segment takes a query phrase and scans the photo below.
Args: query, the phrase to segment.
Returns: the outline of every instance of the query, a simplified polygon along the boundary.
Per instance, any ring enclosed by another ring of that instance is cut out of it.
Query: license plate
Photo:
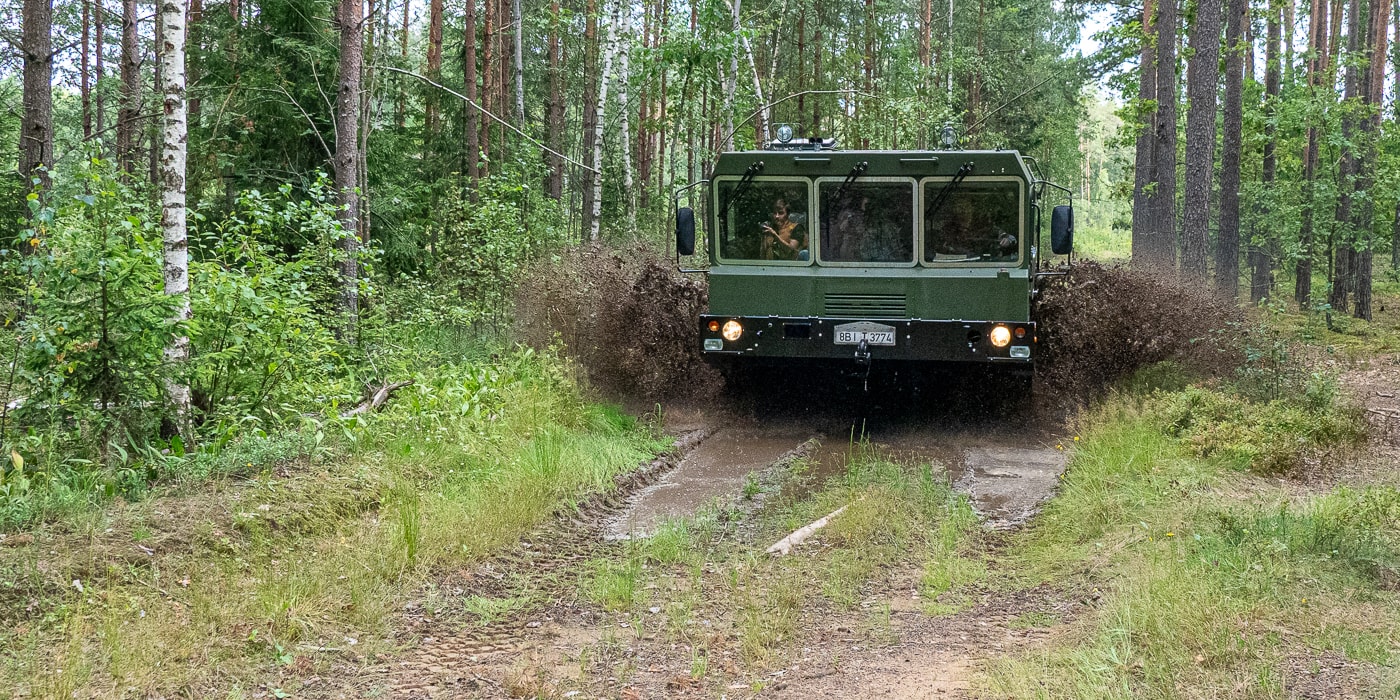
[[[863,341],[870,346],[894,346],[896,342],[896,331],[893,327],[882,324],[867,322],[859,322],[839,325],[834,328],[834,344],[843,345],[858,345]]]

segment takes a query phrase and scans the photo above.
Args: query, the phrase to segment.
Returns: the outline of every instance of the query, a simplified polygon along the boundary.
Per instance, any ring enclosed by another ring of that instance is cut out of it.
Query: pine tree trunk
[[[160,46],[162,110],[164,116],[160,168],[160,187],[162,194],[161,224],[163,230],[164,294],[175,299],[174,323],[183,324],[191,318],[189,291],[186,213],[187,125],[185,70],[186,0],[160,0],[158,42]],[[182,433],[191,438],[189,428],[190,390],[179,376],[189,357],[189,337],[179,332],[165,350],[166,361],[175,369],[176,376],[167,380],[166,390]]]
[[[1215,287],[1222,297],[1232,300],[1237,300],[1239,283],[1240,181],[1241,155],[1243,136],[1243,114],[1242,93],[1244,64],[1243,53],[1249,48],[1242,43],[1242,29],[1248,10],[1247,0],[1227,0],[1225,28],[1225,93],[1223,111],[1221,154],[1221,202],[1215,264]]]
[[[1261,183],[1265,192],[1271,192],[1277,175],[1277,142],[1275,122],[1280,90],[1281,73],[1279,45],[1281,37],[1280,10],[1272,0],[1267,8],[1265,59],[1265,98],[1264,109],[1266,116]],[[1250,273],[1250,300],[1255,304],[1270,296],[1272,264],[1270,240],[1274,234],[1270,226],[1270,212],[1267,204],[1260,204],[1258,221],[1264,223],[1265,228],[1252,236],[1248,250]]]
[[[400,64],[406,67],[409,65],[409,53],[408,49],[410,22],[410,10],[411,4],[409,0],[403,0],[403,10],[399,36],[400,42]],[[406,124],[406,117],[407,99],[405,87],[405,76],[399,76],[396,82],[397,86],[396,97],[396,122],[399,129],[404,129]],[[467,0],[469,13],[473,0]]]
[[[34,180],[38,180],[46,198],[50,183],[49,169],[53,167],[54,130],[52,110],[52,0],[24,0],[22,21],[23,85],[23,111],[21,120],[19,158],[19,173],[23,179],[22,198],[32,189]],[[25,205],[26,216],[29,210]]]
[[[1326,3],[1314,0],[1310,16],[1308,47],[1310,54],[1307,64],[1307,81],[1309,101],[1313,103],[1309,108],[1307,119],[1306,143],[1303,155],[1303,189],[1304,207],[1302,212],[1299,240],[1299,255],[1295,268],[1295,283],[1294,298],[1301,307],[1306,308],[1311,302],[1312,267],[1314,255],[1314,214],[1316,207],[1316,173],[1319,160],[1320,143],[1316,102],[1320,99],[1319,85],[1326,60],[1328,31],[1328,7]]]
[[[336,22],[340,35],[340,47],[336,115],[335,188],[342,208],[340,219],[344,233],[340,239],[341,255],[340,270],[342,287],[340,297],[342,319],[339,334],[343,341],[355,343],[359,312],[357,252],[358,246],[359,202],[358,162],[360,101],[362,58],[362,0],[339,0]]]
[[[1364,194],[1354,226],[1358,234],[1355,279],[1354,317],[1372,320],[1372,285],[1374,197],[1370,195],[1375,186],[1377,142],[1380,132],[1390,8],[1390,0],[1369,0],[1368,33],[1365,55],[1368,62],[1363,88],[1363,101],[1367,109],[1365,119],[1361,120],[1361,144],[1362,156],[1358,165],[1357,191]]]
[[[429,7],[428,44],[427,48],[425,73],[428,78],[436,82],[441,81],[444,10],[442,0],[430,0]],[[423,166],[432,178],[432,161],[433,145],[439,132],[440,97],[437,90],[430,87],[425,92],[425,125]]]
[[[137,0],[123,0],[121,60],[121,90],[117,129],[116,146],[119,166],[128,176],[134,172],[136,154],[135,149],[135,135],[139,112],[139,84],[138,67],[140,58],[139,53],[137,29]]]
[[[724,78],[724,100],[723,107],[724,117],[723,128],[726,135],[723,143],[716,146],[725,151],[733,150],[732,136],[735,132],[733,118],[738,68],[738,57],[737,52],[731,51],[730,56],[729,69]],[[735,36],[739,35],[741,30],[740,23],[741,0],[732,0],[731,30]]]
[[[92,136],[92,112],[90,74],[89,68],[90,46],[91,8],[92,0],[83,0],[82,5],[80,63],[80,94],[82,117],[83,138],[88,141]]]
[[[564,100],[562,73],[562,45],[559,29],[561,8],[558,0],[552,0],[550,30],[547,42],[550,95],[548,122],[548,138],[550,148],[557,153],[563,152]],[[548,157],[549,169],[546,188],[548,196],[556,200],[561,199],[563,190],[564,162],[560,156],[551,153]]]
[[[202,38],[203,0],[190,0],[190,6],[187,30],[187,41],[186,76],[187,92],[190,92],[189,87],[198,85],[201,75],[200,69],[202,65]],[[196,93],[188,95],[187,104],[187,130],[197,128],[200,122],[201,102]]]
[[[526,125],[525,104],[525,93],[523,81],[523,30],[521,0],[512,0],[512,13],[514,29],[513,34],[513,61],[515,100],[515,114],[518,126],[524,129]]]
[[[154,79],[151,92],[153,102],[158,101],[158,96],[162,95],[164,82],[162,74],[164,66],[161,59],[163,51],[163,47],[159,39],[163,32],[162,27],[164,16],[157,8],[154,18],[156,40],[153,43],[153,75]],[[157,188],[161,187],[161,166],[162,140],[159,134],[161,130],[161,123],[159,119],[152,119],[150,132],[149,165],[148,179],[152,186]],[[158,7],[163,0],[153,0],[153,4]]]
[[[116,121],[116,154],[119,166],[129,176],[136,167],[136,123],[140,116],[140,77],[136,74],[141,58],[136,33],[136,0],[122,0],[122,97]]]
[[[604,121],[610,77],[616,49],[616,34],[618,26],[618,6],[628,0],[616,0],[617,2],[610,14],[607,37],[603,49],[597,112],[592,140],[592,165],[594,172],[590,173],[592,193],[592,208],[588,215],[589,242],[597,242],[600,237],[602,195],[603,143]]]
[[[1153,38],[1153,0],[1145,0],[1142,22],[1143,31],[1141,52],[1139,62],[1139,87],[1137,100],[1140,128],[1135,145],[1135,163],[1132,217],[1131,258],[1134,267],[1149,267],[1151,252],[1150,242],[1152,235],[1150,196],[1154,156],[1153,145],[1156,117],[1155,105],[1150,112],[1147,107],[1156,97],[1156,74],[1154,66]]]
[[[464,92],[470,104],[465,106],[464,126],[466,145],[466,171],[473,201],[480,175],[480,116],[477,106],[479,102],[476,50],[477,46],[477,25],[476,0],[466,0],[464,14],[463,47]]]
[[[496,72],[495,67],[496,23],[497,17],[496,12],[497,0],[484,0],[483,5],[485,12],[482,38],[483,52],[480,70],[482,79],[481,94],[481,102],[487,111],[498,115],[494,101],[496,96],[495,79]],[[483,118],[480,127],[479,145],[481,156],[480,177],[487,177],[490,170],[492,121],[488,118]]]
[[[95,73],[93,83],[93,88],[95,92],[95,130],[97,134],[104,134],[106,126],[105,116],[105,99],[102,85],[105,74],[105,27],[106,15],[104,5],[104,0],[93,0],[94,4],[95,42]]]
[[[1358,154],[1356,144],[1359,124],[1355,114],[1356,107],[1363,94],[1364,70],[1353,58],[1364,54],[1365,40],[1360,22],[1361,0],[1351,0],[1347,15],[1347,54],[1349,59],[1345,68],[1342,132],[1343,142],[1342,157],[1338,167],[1339,192],[1334,220],[1341,226],[1342,237],[1334,243],[1334,262],[1333,285],[1328,301],[1334,310],[1344,313],[1349,312],[1355,286],[1356,255],[1355,238],[1358,233],[1354,228],[1353,195],[1359,189]]]
[[[1151,257],[1149,262],[1153,270],[1163,274],[1174,274],[1176,265],[1177,113],[1177,21],[1176,0],[1159,0],[1158,9],[1155,78],[1157,109],[1153,147],[1153,190],[1150,195],[1149,207],[1153,233],[1150,243]]]
[[[1222,7],[1220,0],[1200,0],[1190,41],[1193,53],[1190,59],[1188,81],[1189,109],[1186,136],[1186,172],[1185,176],[1182,268],[1184,277],[1192,284],[1202,284],[1207,280],[1208,236],[1211,191],[1214,172],[1214,148],[1216,141],[1217,91],[1219,72],[1219,51],[1221,39]]]

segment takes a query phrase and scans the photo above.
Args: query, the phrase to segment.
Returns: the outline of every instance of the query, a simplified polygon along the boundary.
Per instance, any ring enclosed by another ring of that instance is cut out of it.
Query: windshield
[[[820,254],[823,262],[869,263],[914,263],[913,183],[906,180],[897,182],[860,180],[848,184],[841,181],[820,182],[821,232]]]
[[[925,229],[924,260],[929,263],[994,262],[1016,261],[1020,258],[1021,242],[1020,182],[1016,181],[988,181],[966,180],[958,184],[935,211],[932,205],[948,184],[947,180],[926,181],[923,188]]]
[[[808,222],[809,200],[807,182],[797,180],[786,181],[754,180],[740,186],[740,180],[719,182],[718,186],[719,220],[719,251],[722,258],[734,260],[791,261],[803,262],[810,259],[808,244]]]

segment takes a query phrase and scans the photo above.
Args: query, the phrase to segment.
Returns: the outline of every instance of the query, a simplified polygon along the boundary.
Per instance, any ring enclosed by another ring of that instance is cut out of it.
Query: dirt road
[[[989,657],[1045,639],[1050,625],[1073,617],[1075,605],[1060,592],[1038,589],[1008,593],[979,582],[998,576],[994,563],[948,555],[950,584],[929,593],[930,564],[912,555],[892,558],[875,567],[841,562],[861,555],[815,537],[781,563],[762,553],[777,532],[771,513],[797,511],[843,477],[853,460],[877,459],[936,480],[966,496],[979,517],[975,547],[993,547],[999,530],[1015,527],[1049,497],[1064,466],[1064,434],[1017,411],[987,411],[936,402],[884,406],[860,396],[765,405],[740,411],[669,407],[666,429],[684,437],[674,455],[650,465],[615,498],[590,504],[476,570],[460,572],[437,583],[433,604],[406,609],[402,626],[405,651],[331,695],[384,692],[393,697],[731,697],[776,694],[782,697],[959,697],[972,670]],[[861,569],[848,577],[841,566]],[[818,572],[837,566],[830,578]]]

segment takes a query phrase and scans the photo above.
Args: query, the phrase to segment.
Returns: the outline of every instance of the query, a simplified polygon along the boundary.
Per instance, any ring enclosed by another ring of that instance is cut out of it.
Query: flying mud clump
[[[566,354],[583,368],[589,381],[604,392],[617,397],[649,401],[700,396],[722,383],[700,357],[696,318],[708,302],[705,284],[676,274],[673,263],[640,245],[621,250],[597,246],[578,247],[528,272],[516,295],[516,334],[518,341],[540,349],[562,340]]]
[[[1077,401],[1089,400],[1143,367],[1170,360],[1202,374],[1217,375],[1233,370],[1242,361],[1238,331],[1242,317],[1239,309],[1232,301],[1213,295],[1209,289],[1199,291],[1185,288],[1172,280],[1116,267],[1086,261],[1077,263],[1066,276],[1053,279],[1042,290],[1037,307],[1041,341],[1046,350],[1037,366],[1037,382],[1052,392]]]

